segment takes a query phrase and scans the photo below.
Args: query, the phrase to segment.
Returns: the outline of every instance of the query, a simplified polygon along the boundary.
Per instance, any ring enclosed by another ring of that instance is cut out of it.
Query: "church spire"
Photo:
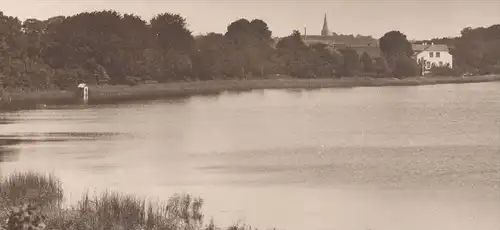
[[[329,30],[328,27],[326,14],[325,12],[324,18],[323,29],[322,27],[321,34],[323,36],[329,36],[331,35]]]

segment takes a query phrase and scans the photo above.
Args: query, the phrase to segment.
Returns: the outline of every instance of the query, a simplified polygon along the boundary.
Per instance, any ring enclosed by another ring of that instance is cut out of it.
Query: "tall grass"
[[[46,175],[29,172],[25,173],[15,173],[5,178],[0,178],[0,230],[6,229],[10,230],[23,229],[22,226],[44,226],[42,227],[32,227],[32,229],[77,230],[147,230],[199,230],[204,229],[209,230],[222,229],[215,227],[212,221],[207,227],[203,223],[203,216],[202,212],[203,200],[186,194],[176,194],[165,203],[161,202],[152,202],[145,199],[119,193],[107,191],[95,196],[90,196],[86,192],[77,204],[66,208],[62,207],[63,193],[60,181],[51,175]],[[242,230],[247,228],[240,226],[232,226],[230,230]],[[43,218],[43,223],[39,220]]]
[[[15,173],[0,181],[0,202],[5,205],[10,206],[17,206],[23,204],[36,204],[42,206],[62,204],[63,198],[63,190],[60,181],[52,175],[45,175],[32,172],[27,172],[25,173]]]
[[[48,226],[54,229],[79,229],[83,230],[104,229],[128,229],[132,230],[137,229],[165,230],[176,229],[191,230],[202,229],[203,224],[202,222],[203,216],[201,213],[202,200],[199,198],[193,198],[189,195],[177,195],[173,197],[165,204],[158,202],[148,202],[144,199],[113,192],[105,192],[97,196],[91,197],[87,194],[84,195],[77,205],[60,213],[48,223]]]
[[[0,178],[0,229],[14,230],[27,228],[32,229],[43,229],[38,226],[45,226],[44,219],[44,215],[40,212],[45,212],[48,210],[58,209],[62,203],[63,199],[63,191],[60,181],[54,177],[30,172],[25,173],[15,173],[6,178]],[[3,229],[4,222],[6,226]]]

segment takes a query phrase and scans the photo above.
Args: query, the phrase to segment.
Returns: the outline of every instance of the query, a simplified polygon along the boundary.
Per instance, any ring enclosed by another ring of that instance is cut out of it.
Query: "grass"
[[[500,81],[500,75],[485,75],[464,78],[460,77],[415,77],[402,79],[384,78],[355,77],[335,79],[331,78],[317,79],[294,79],[290,78],[276,79],[232,80],[219,80],[187,82],[178,82],[147,84],[142,84],[134,86],[119,85],[91,86],[89,90],[89,100],[90,104],[111,103],[133,100],[145,100],[175,97],[184,97],[193,95],[208,94],[216,94],[226,91],[245,91],[257,89],[307,89],[328,88],[353,87],[407,86],[427,85],[440,84],[454,84],[484,82]],[[50,90],[52,91],[20,92],[10,93],[13,102],[2,105],[7,109],[24,109],[39,108],[39,104],[71,104],[77,102],[72,91]]]
[[[62,203],[63,199],[63,191],[59,180],[51,175],[48,176],[31,172],[25,173],[15,173],[4,179],[0,183],[0,199],[3,204],[10,206],[16,206],[27,203],[36,203],[41,206],[54,205],[58,205]]]
[[[92,197],[85,193],[77,204],[67,207],[62,207],[63,197],[63,191],[60,181],[53,176],[27,172],[25,173],[15,173],[0,180],[0,229],[12,230],[23,229],[22,226],[29,226],[33,229],[74,230],[93,230],[97,229],[110,230],[219,230],[211,221],[208,225],[203,225],[203,215],[201,211],[203,204],[203,200],[186,194],[179,194],[172,197],[165,203],[161,202],[151,202],[139,197],[108,191]],[[245,226],[235,225],[226,229],[231,230],[246,230],[251,228]]]

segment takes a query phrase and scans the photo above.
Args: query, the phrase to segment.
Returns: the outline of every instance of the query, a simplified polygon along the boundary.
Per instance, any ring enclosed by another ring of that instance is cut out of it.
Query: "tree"
[[[361,57],[361,62],[363,67],[363,71],[369,73],[374,71],[374,66],[373,61],[370,55],[366,52],[364,52]]]
[[[29,85],[29,80],[25,73],[26,62],[32,63],[27,57],[27,47],[26,38],[23,33],[21,21],[14,17],[6,16],[0,11],[0,73],[2,77],[1,81],[4,88],[25,87]]]
[[[166,51],[167,50],[174,49],[178,52],[189,53],[193,51],[192,49],[194,46],[194,38],[191,32],[187,28],[186,19],[178,14],[165,13],[156,15],[150,22],[151,28],[153,33],[157,36],[157,40],[161,48]]]
[[[288,36],[283,38],[277,43],[276,48],[279,50],[287,50],[298,51],[302,50],[306,48],[306,45],[302,39],[301,36],[300,32],[296,30],[294,30],[291,35]]]
[[[276,46],[277,50],[276,56],[282,73],[292,76],[297,77],[307,78],[314,77],[314,74],[311,70],[311,65],[310,61],[311,57],[311,53],[306,44],[302,40],[300,32],[295,29],[292,34],[279,40]]]
[[[249,20],[242,18],[228,24],[225,34],[210,33],[194,38],[188,27],[187,19],[178,14],[164,13],[156,15],[148,22],[133,14],[123,14],[113,11],[106,11],[83,12],[68,17],[62,16],[53,17],[46,20],[28,19],[23,22],[14,17],[7,16],[0,12],[0,88],[7,90],[27,90],[74,87],[76,83],[84,81],[90,84],[139,84],[153,79],[160,82],[223,79],[236,79],[259,78],[270,76],[288,76],[298,78],[309,78],[339,76],[355,76],[360,71],[376,73],[380,77],[394,76],[399,77],[414,76],[420,69],[415,61],[410,58],[413,54],[410,44],[403,33],[396,31],[387,32],[380,40],[380,47],[384,57],[372,59],[366,52],[359,57],[354,49],[333,47],[325,44],[306,44],[298,30],[281,39],[272,38],[272,32],[266,22],[260,19]],[[461,31],[461,36],[453,38],[433,38],[426,41],[448,45],[454,57],[454,69],[436,67],[431,70],[434,75],[449,75],[467,71],[479,74],[500,73],[500,24],[488,27],[466,28]],[[334,34],[335,40],[349,44],[372,44],[377,41],[370,37]]]
[[[321,43],[317,43],[310,46],[310,52],[312,52],[312,56],[310,61],[312,65],[311,68],[313,68],[316,76],[323,77],[331,77],[335,75],[339,69],[342,63],[343,63],[341,55],[333,49],[333,48]]]
[[[410,77],[417,76],[419,72],[420,69],[416,61],[409,57],[406,57],[402,56],[397,58],[394,61],[394,66],[393,73],[394,77],[399,78]]]
[[[263,76],[265,71],[264,69],[265,63],[271,54],[272,50],[271,48],[272,42],[272,33],[269,29],[267,23],[259,19],[255,19],[251,21],[244,19],[238,19],[228,25],[225,35],[228,40],[227,48],[237,52],[231,52],[233,59],[232,63],[236,68],[240,70],[238,75],[246,77],[249,75],[254,76]],[[235,63],[238,59],[239,63]]]
[[[355,49],[349,48],[345,48],[340,50],[341,55],[342,53],[343,59],[343,63],[341,69],[341,73],[339,73],[343,76],[355,76],[359,70],[359,56]]]
[[[378,77],[386,77],[390,71],[389,67],[385,58],[381,57],[375,59],[375,63],[374,67],[375,71],[376,72]]]
[[[227,48],[229,43],[227,37],[221,34],[213,33],[209,33],[209,34],[202,36],[197,37],[195,40],[195,48],[196,50],[191,57],[193,63],[193,67],[195,76],[197,76],[199,80],[211,80],[222,76],[225,68],[224,63],[229,61],[226,55],[231,51]]]
[[[22,29],[25,35],[27,44],[27,54],[30,58],[34,58],[38,59],[42,53],[44,48],[46,47],[45,34],[48,25],[44,22],[36,19],[26,19],[22,25]]]
[[[413,54],[412,46],[404,34],[399,31],[390,31],[385,34],[380,39],[380,48],[386,60],[389,60],[389,67],[394,63],[393,59],[399,57],[411,57]]]
[[[272,33],[269,29],[267,23],[260,19],[255,19],[250,22],[251,33],[252,32],[254,38],[262,45],[266,46],[270,46],[272,41]]]
[[[474,29],[469,27],[462,30],[461,35],[456,42],[456,48],[454,53],[456,57],[456,64],[467,70],[469,72],[477,72],[481,74],[494,73],[496,69],[500,69],[500,25],[494,25],[487,28],[480,27]]]

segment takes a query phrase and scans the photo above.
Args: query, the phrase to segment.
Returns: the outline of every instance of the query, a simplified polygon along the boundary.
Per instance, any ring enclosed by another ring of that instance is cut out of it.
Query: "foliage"
[[[269,76],[289,76],[297,78],[329,78],[335,76],[346,76],[375,74],[380,77],[385,76],[397,68],[395,64],[401,57],[410,57],[413,53],[411,46],[403,33],[398,31],[389,31],[379,41],[384,58],[373,60],[367,53],[359,54],[349,48],[336,48],[323,44],[305,44],[299,31],[280,39],[273,38],[268,24],[260,19],[249,20],[242,18],[228,24],[226,32],[222,34],[210,33],[195,37],[189,29],[187,19],[178,14],[164,13],[156,15],[148,21],[132,14],[123,14],[110,10],[105,11],[83,12],[69,17],[59,16],[45,20],[31,19],[21,21],[15,17],[7,16],[0,12],[0,88],[7,90],[33,90],[66,89],[72,87],[78,82],[84,81],[90,84],[141,84],[152,80],[159,82],[229,79],[265,78]],[[484,74],[500,72],[500,24],[485,28],[465,28],[460,37],[454,38],[433,39],[432,41],[450,45],[456,60],[454,65],[466,72]],[[349,45],[358,45],[354,40],[361,41],[365,45],[377,43],[375,39],[368,37],[333,34],[334,38]]]
[[[0,230],[43,229],[66,230],[121,229],[137,229],[160,230],[168,229],[175,230],[179,229],[186,230],[219,229],[212,221],[206,227],[203,223],[203,217],[202,210],[203,200],[186,194],[176,194],[165,203],[157,202],[148,202],[144,199],[118,193],[106,192],[94,197],[84,194],[81,199],[76,205],[65,208],[58,204],[62,199],[62,190],[59,181],[54,177],[30,172],[28,173],[15,173],[2,180],[0,184]],[[252,229],[239,225],[235,225],[226,229]],[[21,192],[16,196],[15,191]]]
[[[377,75],[377,76],[382,77],[383,77],[387,76],[390,71],[389,67],[385,58],[380,57],[380,58],[375,59],[374,68]]]
[[[436,76],[460,76],[461,74],[461,72],[456,68],[454,69],[447,66],[439,66],[431,68],[430,73],[431,71],[431,75]]]
[[[16,206],[24,204],[31,204],[35,203],[42,206],[48,206],[61,203],[63,199],[63,193],[61,185],[58,179],[57,179],[52,176],[47,176],[31,172],[26,173],[15,173],[0,182],[0,199],[4,202],[0,202],[8,206]]]
[[[436,44],[444,44],[449,46],[451,54],[454,56],[454,69],[457,69],[463,72],[475,74],[496,74],[500,73],[500,23],[489,27],[465,28],[461,31],[461,36],[448,38],[434,38],[428,41],[418,41],[419,43],[426,42],[432,42]]]
[[[395,68],[396,61],[402,57],[411,57],[413,54],[411,43],[407,39],[405,35],[399,31],[391,31],[383,35],[380,39],[380,48],[384,56],[388,62],[388,66]]]
[[[357,73],[359,70],[360,65],[360,61],[358,53],[353,49],[349,48],[344,48],[340,50],[340,52],[343,57],[343,62],[341,68],[340,75],[349,77],[357,75]]]
[[[370,55],[366,52],[364,52],[361,57],[362,68],[364,72],[373,72],[375,69],[375,67],[372,59]]]
[[[418,74],[420,70],[419,66],[415,60],[411,58],[403,56],[399,56],[401,57],[396,57],[394,60],[394,67],[393,72],[392,72],[394,77],[399,78],[410,77],[418,75]]]
[[[46,229],[46,223],[45,225],[46,217],[42,213],[39,208],[33,205],[25,205],[27,204],[12,208],[9,213],[5,226],[5,228],[0,225],[0,229],[13,230],[22,230],[26,229],[39,230]]]

